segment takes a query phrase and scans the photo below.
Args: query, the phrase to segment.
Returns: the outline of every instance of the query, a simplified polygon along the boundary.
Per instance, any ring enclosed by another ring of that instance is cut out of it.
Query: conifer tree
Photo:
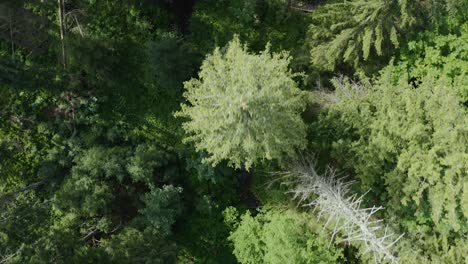
[[[224,53],[218,48],[206,58],[201,68],[198,79],[192,79],[184,84],[186,91],[184,95],[188,102],[182,105],[182,110],[176,114],[189,119],[183,126],[189,136],[186,140],[194,142],[197,150],[206,151],[211,155],[206,160],[214,165],[223,160],[228,160],[231,165],[237,168],[244,167],[248,170],[256,161],[277,159],[281,160],[288,156],[294,155],[296,149],[305,145],[305,126],[300,115],[305,106],[305,101],[293,78],[297,76],[287,68],[291,58],[285,53],[276,53],[270,54],[269,47],[258,55],[250,54],[236,36],[228,45]]]
[[[338,1],[323,5],[314,12],[314,21],[309,29],[309,43],[311,54],[311,61],[314,66],[327,70],[334,70],[339,63],[346,63],[358,68],[363,67],[361,61],[367,61],[374,57],[393,55],[395,50],[413,33],[415,28],[430,28],[443,22],[439,19],[448,13],[452,16],[463,19],[459,10],[468,7],[461,1],[453,1],[439,0],[435,1],[377,0],[355,0],[351,1]]]
[[[360,181],[363,191],[371,189],[370,194],[386,205],[390,217],[401,220],[402,232],[406,233],[413,247],[418,247],[424,252],[417,256],[409,249],[401,250],[402,263],[421,263],[423,259],[437,259],[436,263],[462,263],[465,258],[466,245],[463,241],[467,233],[467,175],[466,171],[468,150],[466,131],[468,120],[463,98],[456,93],[463,88],[453,86],[443,78],[434,81],[434,77],[441,73],[431,70],[431,76],[423,76],[416,88],[406,82],[406,78],[394,78],[389,68],[374,87],[335,80],[336,98],[330,109],[330,116],[340,115],[340,123],[350,134],[343,136],[333,144],[334,154],[345,162],[345,166],[353,169]]]

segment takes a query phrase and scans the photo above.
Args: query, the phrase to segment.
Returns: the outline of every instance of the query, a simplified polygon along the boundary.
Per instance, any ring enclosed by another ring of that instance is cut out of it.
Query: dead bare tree
[[[293,199],[297,200],[299,205],[313,208],[313,212],[318,211],[319,219],[323,216],[327,216],[323,231],[328,227],[332,226],[331,242],[337,234],[341,234],[346,242],[355,242],[362,243],[364,250],[363,254],[372,253],[376,264],[384,261],[388,261],[392,263],[398,263],[398,259],[391,250],[392,246],[402,238],[403,234],[393,239],[396,236],[389,230],[388,226],[384,225],[382,219],[375,219],[375,213],[383,209],[381,206],[368,208],[361,208],[364,196],[349,195],[349,193],[352,182],[345,182],[343,179],[336,176],[336,171],[330,168],[323,176],[317,173],[313,162],[302,161],[293,165],[290,170],[284,173],[284,177],[290,179],[289,183],[293,183],[293,189],[289,192],[295,194]]]
[[[58,0],[59,23],[60,31],[61,44],[62,52],[62,63],[64,68],[67,68],[67,55],[65,41],[65,33],[66,33],[64,17],[65,11],[64,0]]]
[[[18,190],[13,191],[8,193],[2,194],[0,194],[0,201],[5,198],[8,197],[14,197],[21,193],[34,189],[35,189],[49,182],[49,180],[47,179],[41,181],[33,183],[25,187]]]

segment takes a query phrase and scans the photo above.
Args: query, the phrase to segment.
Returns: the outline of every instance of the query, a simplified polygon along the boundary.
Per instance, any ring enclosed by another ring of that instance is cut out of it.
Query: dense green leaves
[[[171,227],[174,223],[176,218],[181,212],[181,208],[179,195],[182,191],[182,189],[167,185],[160,189],[151,188],[150,192],[146,193],[142,200],[145,203],[146,207],[140,210],[142,218],[137,220],[148,222],[145,226],[155,234],[169,234],[171,231]]]
[[[456,92],[457,88],[442,80],[437,81],[430,77],[423,78],[416,89],[404,81],[394,83],[384,75],[381,81],[372,88],[346,83],[336,82],[338,102],[331,108],[340,114],[341,120],[352,132],[348,138],[342,138],[334,143],[334,148],[349,153],[345,155],[336,153],[348,166],[354,170],[362,183],[363,190],[370,189],[389,206],[390,215],[404,217],[405,221],[400,223],[408,233],[409,237],[432,234],[443,240],[453,237],[461,237],[466,231],[467,221],[463,197],[466,180],[467,157],[466,126],[468,122],[466,110]],[[455,258],[461,261],[462,254]]]
[[[463,10],[467,8],[466,2],[462,1],[399,1],[395,0],[381,1],[368,1],[355,0],[351,1],[333,1],[320,7],[314,12],[313,21],[309,29],[309,44],[312,65],[322,70],[330,70],[341,69],[343,64],[351,65],[355,70],[363,70],[367,73],[374,73],[378,69],[383,66],[382,62],[387,63],[390,56],[397,54],[401,43],[412,37],[415,32],[419,32],[421,29],[444,28],[446,16],[450,16],[459,21],[465,20],[455,5]]]
[[[461,98],[466,101],[468,97],[468,80],[467,76],[468,60],[468,45],[465,40],[468,36],[468,24],[464,23],[444,34],[439,33],[432,31],[427,31],[420,35],[420,37],[408,43],[408,46],[402,52],[400,60],[393,70],[395,76],[400,76],[407,77],[409,82],[414,86],[418,86],[422,79],[427,76],[431,76],[434,78],[444,80],[453,87]]]
[[[110,241],[104,241],[104,251],[110,256],[108,262],[113,263],[158,263],[162,264],[169,263],[176,263],[177,256],[176,254],[177,250],[175,244],[174,244],[159,237],[151,232],[140,231],[130,227],[124,230]]]
[[[375,213],[391,230],[406,235],[392,248],[401,263],[463,263],[468,261],[468,178],[467,105],[468,91],[467,0],[410,1],[406,0],[297,1],[279,0],[121,1],[65,0],[64,39],[60,37],[57,1],[8,0],[0,3],[0,263],[369,263],[362,244],[342,241],[347,236],[339,233],[331,240],[324,225],[327,209],[321,208],[321,215],[290,206],[290,181],[269,173],[301,158],[296,154],[314,153],[318,173],[330,165],[346,173],[355,182],[348,192],[364,196],[362,206],[382,206],[386,209]],[[68,56],[68,67],[62,66],[62,43]]]
[[[287,262],[296,263],[337,263],[342,256],[341,251],[333,246],[329,247],[327,239],[312,233],[313,226],[307,223],[308,217],[306,214],[299,214],[290,210],[268,210],[261,212],[254,217],[248,212],[240,217],[240,221],[236,223],[236,211],[229,210],[225,212],[229,224],[234,225],[234,229],[229,238],[234,243],[234,254],[241,263],[283,263]]]
[[[305,127],[300,117],[300,113],[304,110],[305,101],[293,78],[296,76],[288,69],[289,59],[285,53],[271,54],[268,48],[259,55],[249,54],[246,47],[241,44],[237,37],[227,45],[225,53],[216,48],[213,54],[207,57],[202,66],[199,75],[199,79],[193,79],[185,83],[186,91],[185,95],[190,105],[183,105],[179,115],[190,119],[184,124],[184,128],[189,135],[188,140],[194,142],[197,149],[206,151],[211,155],[206,160],[215,165],[224,160],[228,160],[232,166],[239,168],[244,166],[248,169],[255,163],[259,161],[276,159],[281,160],[289,156],[294,156],[295,148],[301,148],[305,139]]]

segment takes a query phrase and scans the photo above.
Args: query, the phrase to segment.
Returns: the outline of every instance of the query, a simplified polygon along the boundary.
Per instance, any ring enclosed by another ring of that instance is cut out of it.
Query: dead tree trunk
[[[46,179],[35,183],[33,183],[23,188],[7,193],[0,195],[0,200],[7,197],[14,197],[19,194],[30,190],[35,189],[47,183],[50,180]]]
[[[260,202],[252,191],[251,192],[252,172],[250,171],[245,170],[247,169],[242,168],[238,177],[238,190],[241,201],[248,206],[249,209],[255,209],[259,207],[260,206]]]
[[[64,68],[67,68],[67,54],[65,42],[65,35],[66,31],[65,27],[64,16],[65,11],[64,0],[58,0],[59,21],[60,33],[61,44],[62,52],[62,63]]]

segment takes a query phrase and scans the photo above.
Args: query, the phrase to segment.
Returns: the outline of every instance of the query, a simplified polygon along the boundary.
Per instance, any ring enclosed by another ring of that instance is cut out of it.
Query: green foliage
[[[329,243],[326,238],[311,233],[311,226],[307,223],[308,218],[306,214],[297,213],[291,210],[282,211],[280,210],[264,210],[254,217],[248,212],[242,216],[239,222],[234,224],[234,229],[229,239],[234,243],[234,253],[240,263],[337,263],[342,256],[341,251],[333,246],[329,247]],[[231,210],[226,211],[226,216],[232,225],[235,218],[235,212]]]
[[[131,157],[128,162],[127,169],[131,177],[134,182],[142,182],[150,185],[153,181],[153,175],[155,171],[158,167],[162,167],[163,165],[167,165],[167,161],[170,159],[170,155],[162,149],[152,145],[144,144],[146,145],[138,145],[135,150],[134,156]]]
[[[183,82],[188,80],[193,76],[194,70],[199,65],[199,60],[192,51],[192,47],[183,41],[182,37],[172,33],[168,33],[160,35],[156,40],[149,42],[146,50],[148,61],[148,66],[144,68],[147,75],[145,78],[148,83],[147,85],[157,91],[157,99],[174,97],[173,101],[178,102],[181,98],[183,90]]]
[[[74,160],[75,165],[71,169],[71,175],[56,187],[50,200],[41,203],[39,197],[27,203],[32,211],[30,217],[19,211],[20,199],[15,199],[6,211],[2,212],[2,219],[5,219],[5,238],[10,242],[0,251],[7,252],[24,245],[15,256],[23,261],[29,262],[48,263],[52,257],[58,263],[65,263],[69,256],[74,256],[72,262],[78,262],[95,260],[128,263],[130,256],[145,263],[152,263],[153,259],[159,259],[162,264],[171,259],[175,259],[176,252],[168,237],[171,233],[172,226],[181,213],[180,195],[181,189],[168,184],[159,189],[152,184],[166,180],[155,175],[169,176],[170,173],[157,173],[156,170],[165,171],[167,153],[158,158],[159,164],[145,159],[157,153],[154,148],[143,146],[133,149],[129,147],[94,147],[81,153]],[[27,220],[39,213],[47,215],[43,221],[34,221],[25,226],[16,222],[14,229],[10,226],[15,219],[8,216],[16,216]],[[27,232],[32,228],[38,237],[33,241],[16,236],[7,232]],[[97,241],[103,242],[99,247],[89,246]],[[155,255],[158,249],[171,250],[158,253],[158,257]],[[142,250],[153,253],[147,255],[141,255]],[[140,198],[137,194],[139,190],[144,195]],[[139,178],[132,178],[138,171]],[[129,258],[123,258],[121,254],[126,254]],[[129,169],[124,165],[132,164]],[[146,247],[142,249],[140,244]]]
[[[409,42],[407,46],[401,53],[400,59],[394,69],[394,76],[404,77],[408,77],[408,81],[417,86],[425,76],[431,76],[438,79],[443,79],[457,90],[458,95],[466,101],[468,98],[468,80],[467,76],[468,60],[468,45],[465,39],[468,38],[468,22],[460,25],[447,33],[443,34],[432,31],[426,31],[417,39]]]
[[[159,263],[163,264],[170,263],[176,263],[176,247],[173,243],[166,241],[153,233],[142,231],[129,227],[108,241],[104,241],[104,250],[110,256],[109,263],[148,263],[146,264]]]
[[[421,247],[427,249],[426,254],[437,251],[436,255],[441,259],[450,250],[437,247],[429,241],[443,241],[455,248],[457,262],[462,260],[462,245],[456,240],[466,234],[467,220],[463,199],[464,187],[467,177],[466,173],[467,159],[466,125],[468,122],[466,109],[461,103],[463,102],[456,92],[459,88],[453,87],[444,80],[435,80],[429,76],[423,78],[416,89],[406,83],[404,79],[394,83],[388,70],[378,83],[371,88],[345,82],[336,84],[338,102],[333,105],[331,112],[339,113],[341,122],[345,123],[349,133],[347,137],[334,142],[335,156],[344,162],[346,167],[353,169],[361,181],[363,191],[370,188],[376,199],[380,199],[387,203],[389,214],[405,220],[399,223],[411,238],[423,236],[427,238]]]
[[[400,263],[467,263],[468,200],[466,132],[467,80],[467,0],[409,1],[405,0],[367,1],[207,0],[195,1],[194,9],[187,8],[187,1],[121,1],[65,0],[65,47],[68,57],[68,67],[61,66],[61,46],[57,1],[6,0],[0,6],[0,263],[238,263],[363,263],[356,248],[343,245],[343,252],[321,236],[314,218],[296,209],[264,209],[254,216],[244,212],[243,193],[252,192],[263,206],[287,207],[291,204],[283,182],[276,182],[267,190],[264,185],[271,182],[271,172],[296,157],[296,150],[315,152],[321,167],[330,163],[349,172],[359,183],[354,191],[361,193],[371,189],[368,204],[384,204],[387,208],[385,218],[407,235],[398,247]],[[301,116],[308,102],[298,87],[311,90],[310,80],[327,83],[332,70],[349,75],[355,73],[374,74],[390,61],[392,65],[373,86],[344,82],[336,84],[336,94],[316,93],[304,116],[310,124],[306,127]],[[256,173],[251,187],[236,178],[236,168],[250,169],[253,165]],[[194,146],[183,144],[184,128]],[[189,26],[179,33],[176,28],[187,22]]]
[[[305,138],[305,127],[299,114],[304,110],[305,102],[293,78],[295,75],[287,68],[290,61],[286,53],[270,54],[268,48],[259,55],[250,54],[236,37],[227,47],[226,52],[222,53],[218,48],[207,57],[202,66],[199,75],[199,79],[193,79],[185,83],[186,93],[184,94],[190,105],[183,104],[178,116],[190,118],[183,126],[189,136],[187,141],[194,141],[197,151],[207,151],[210,157],[206,160],[215,165],[224,160],[228,160],[230,165],[238,168],[245,166],[248,170],[256,161],[277,159],[281,160],[289,156],[294,156],[295,149],[301,147]]]
[[[204,53],[209,52],[217,46],[224,46],[231,40],[234,34],[241,34],[249,39],[255,39],[259,35],[252,27],[256,22],[256,0],[249,0],[247,1],[202,1],[195,6],[194,14],[192,18],[190,26],[195,35],[192,36],[199,47],[204,48]],[[220,12],[220,7],[227,7],[224,12]],[[210,34],[208,38],[206,34]]]
[[[184,200],[185,204],[191,204],[184,208],[184,216],[176,224],[175,228],[176,240],[181,249],[178,256],[180,262],[209,263],[237,263],[232,253],[232,249],[227,239],[229,235],[229,229],[223,222],[222,211],[228,206],[243,206],[239,201],[239,196],[236,189],[236,183],[234,170],[226,166],[226,163],[222,163],[215,167],[202,163],[202,159],[203,155],[191,151],[187,159],[186,168],[190,176],[185,179],[189,182],[184,183]]]
[[[201,54],[209,53],[217,47],[224,47],[236,34],[244,42],[248,44],[249,48],[256,52],[263,50],[268,43],[271,45],[271,50],[276,52],[284,50],[288,50],[293,56],[291,65],[294,69],[303,70],[308,67],[309,59],[308,51],[304,50],[303,45],[307,30],[311,17],[302,14],[294,10],[286,10],[287,1],[283,0],[208,0],[196,2],[193,13],[190,20],[190,29],[191,33],[189,39]]]
[[[134,5],[128,2],[123,1],[106,2],[91,0],[87,0],[85,1],[75,1],[78,9],[79,8],[86,12],[85,20],[81,22],[86,25],[85,32],[91,36],[98,39],[115,40],[128,40],[139,41],[144,38],[148,34],[150,26],[149,22],[142,16],[138,8]],[[74,26],[78,26],[76,23]]]
[[[453,8],[455,6],[467,6],[461,1],[399,1],[395,0],[383,1],[376,0],[370,1],[354,0],[352,1],[333,1],[320,7],[314,12],[313,20],[308,33],[309,39],[308,44],[311,51],[311,61],[313,66],[321,70],[333,70],[343,64],[351,65],[355,69],[361,69],[368,73],[374,73],[387,62],[390,56],[397,53],[396,49],[416,32],[423,28],[435,27],[444,23],[443,19],[449,11],[450,16],[459,17],[460,11]],[[362,63],[372,59],[371,63]],[[377,58],[383,56],[383,61]]]
[[[179,194],[183,190],[170,185],[166,185],[161,188],[153,188],[143,196],[143,201],[146,207],[140,210],[141,218],[137,220],[146,222],[147,229],[156,234],[161,234],[165,235],[171,232],[171,227],[174,223],[176,218],[181,212],[181,208]]]
[[[1,149],[9,154],[2,159],[2,170],[6,172],[1,182],[2,193],[39,181],[45,182],[29,191],[0,198],[2,203],[8,201],[0,215],[4,225],[0,231],[3,241],[0,251],[2,255],[8,256],[8,263],[48,263],[52,260],[56,263],[79,263],[92,261],[103,262],[116,262],[103,250],[103,246],[95,247],[96,240],[112,242],[114,235],[126,226],[138,227],[145,235],[132,234],[128,239],[139,239],[132,242],[114,242],[123,244],[114,250],[136,257],[141,247],[136,247],[139,243],[161,248],[172,243],[167,237],[174,221],[180,214],[180,208],[167,210],[166,204],[178,204],[179,198],[166,193],[174,187],[168,185],[161,192],[154,186],[141,202],[138,192],[148,192],[150,184],[156,186],[177,174],[177,169],[170,168],[168,160],[175,158],[163,147],[155,147],[154,142],[138,145],[139,139],[125,123],[107,124],[96,113],[95,103],[70,93],[64,93],[57,96],[53,92],[45,90],[20,92],[18,100],[5,102],[2,109],[19,118],[6,118],[0,127],[2,143],[17,142],[18,147]],[[176,251],[172,245],[172,252],[167,252],[168,257],[161,256],[161,263],[167,263],[165,259],[175,259]],[[150,263],[157,257],[150,255],[138,258]],[[121,258],[119,263],[128,263],[129,259]],[[18,217],[25,220],[27,225],[18,221]],[[149,218],[156,211],[157,217]],[[16,131],[23,131],[23,137]]]
[[[0,159],[0,181],[2,185],[1,189],[6,191],[28,183],[43,180],[43,175],[40,171],[43,166],[43,161],[48,159],[53,153],[58,151],[57,146],[63,143],[57,134],[57,130],[66,135],[71,135],[75,124],[83,122],[83,115],[89,115],[88,109],[92,111],[93,103],[85,98],[74,98],[76,110],[80,110],[73,119],[71,115],[70,104],[66,99],[64,94],[58,95],[54,92],[41,88],[35,90],[19,89],[9,86],[8,89],[2,89],[2,100],[0,107],[2,115],[0,125],[0,144],[2,151],[2,159]],[[83,104],[87,104],[86,110]]]

